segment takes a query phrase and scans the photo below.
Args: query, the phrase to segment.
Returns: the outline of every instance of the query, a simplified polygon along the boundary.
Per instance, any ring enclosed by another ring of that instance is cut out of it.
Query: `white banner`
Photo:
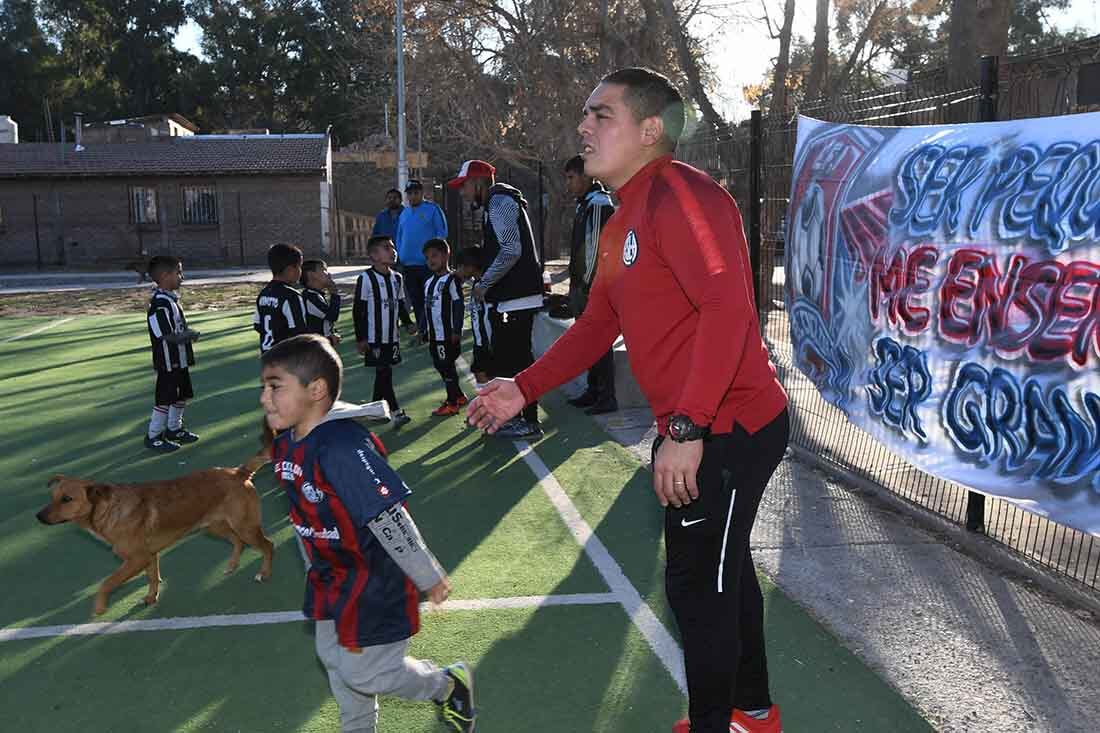
[[[852,126],[800,118],[786,233],[786,298],[796,363],[827,400],[844,410],[851,420],[919,468],[987,494],[1003,497],[1054,520],[1100,536],[1100,117],[1100,113],[1008,122],[898,128]]]

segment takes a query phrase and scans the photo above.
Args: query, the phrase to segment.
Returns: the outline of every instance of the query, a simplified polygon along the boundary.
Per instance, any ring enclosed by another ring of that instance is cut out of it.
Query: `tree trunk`
[[[769,114],[772,118],[786,117],[788,113],[787,77],[789,66],[791,38],[795,7],[795,0],[785,0],[784,19],[779,38],[780,48],[775,67],[771,103]]]
[[[805,100],[813,100],[820,98],[825,87],[828,69],[829,49],[829,0],[817,0],[815,34],[814,39],[812,63],[805,91]]]
[[[977,40],[976,57],[984,55],[991,55],[1003,57],[1007,52],[1009,31],[1014,5],[1013,0],[978,0],[977,7],[976,40]]]
[[[952,5],[949,29],[948,62],[948,81],[952,87],[962,87],[978,83],[979,71],[979,60],[982,55],[1004,56],[1007,50],[1009,29],[1013,8],[1013,0],[952,0]]]
[[[608,0],[600,0],[599,7],[600,16],[599,31],[599,68],[598,70],[601,75],[607,73],[609,57],[609,41]]]

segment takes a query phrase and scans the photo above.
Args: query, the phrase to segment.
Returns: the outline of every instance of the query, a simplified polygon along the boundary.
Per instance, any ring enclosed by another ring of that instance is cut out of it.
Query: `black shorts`
[[[364,356],[365,360],[365,365],[369,367],[382,367],[395,365],[401,363],[402,359],[399,345],[397,342],[388,344],[368,344],[366,352]]]
[[[168,372],[158,371],[155,390],[155,404],[161,406],[170,405],[180,402],[185,402],[193,398],[193,389],[188,369],[178,369]]]
[[[473,359],[470,367],[472,372],[476,373],[483,372],[491,377],[493,373],[492,362],[492,351],[490,347],[486,346],[479,346],[475,344],[473,348]]]
[[[451,342],[437,341],[430,342],[430,348],[433,364],[438,369],[441,365],[454,363],[460,353],[460,346]]]

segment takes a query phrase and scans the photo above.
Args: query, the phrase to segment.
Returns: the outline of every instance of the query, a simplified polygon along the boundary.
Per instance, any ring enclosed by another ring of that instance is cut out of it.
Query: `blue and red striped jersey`
[[[310,619],[334,619],[340,645],[355,648],[391,643],[411,637],[419,630],[419,597],[417,588],[376,539],[367,525],[392,505],[403,502],[411,491],[381,455],[381,445],[371,432],[350,418],[323,422],[298,442],[287,430],[275,439],[273,451],[274,472],[288,496],[290,522],[302,540],[310,562],[303,612]]]

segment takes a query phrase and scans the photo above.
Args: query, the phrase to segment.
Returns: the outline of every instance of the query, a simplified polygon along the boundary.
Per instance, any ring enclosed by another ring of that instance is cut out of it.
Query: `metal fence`
[[[1100,538],[1050,521],[1003,500],[971,493],[964,487],[921,472],[848,421],[843,413],[821,398],[813,384],[794,365],[784,298],[783,250],[785,222],[797,129],[796,119],[762,118],[755,114],[752,124],[685,142],[678,157],[709,172],[732,192],[741,205],[752,245],[762,328],[781,378],[791,397],[793,422],[792,442],[837,468],[873,482],[911,502],[1000,542],[1027,558],[1092,590],[1100,589]],[[900,126],[1061,115],[1087,110],[1076,91],[1080,70],[1100,57],[1100,38],[1068,49],[1004,61],[997,72],[995,61],[983,90],[979,83],[949,86],[943,73],[922,75],[902,86],[870,94],[827,100],[802,106],[800,113],[827,121]]]

